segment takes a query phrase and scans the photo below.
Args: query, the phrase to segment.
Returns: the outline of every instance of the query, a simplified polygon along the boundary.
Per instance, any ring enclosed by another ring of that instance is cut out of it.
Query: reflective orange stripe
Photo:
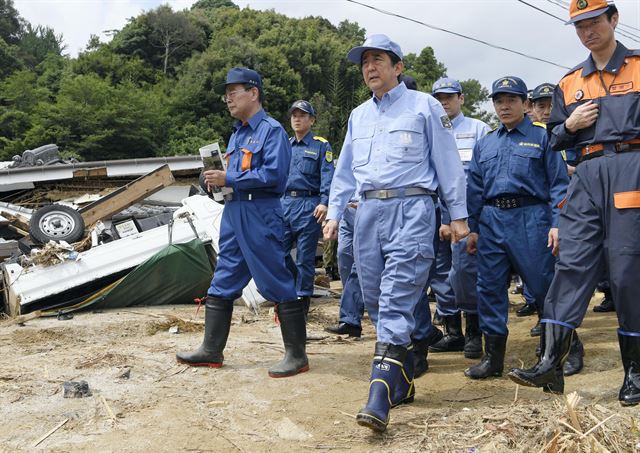
[[[614,193],[614,205],[617,209],[621,209],[640,208],[640,191],[631,191],[627,192]]]
[[[605,150],[603,144],[597,143],[599,144],[591,144],[584,147],[581,151],[581,156],[585,156],[591,154]],[[631,145],[636,144],[640,144],[640,139],[633,139],[626,141],[620,143],[622,143]]]
[[[252,153],[252,152],[244,148],[242,148],[242,150],[244,154],[242,159],[241,170],[242,171],[246,171],[251,169]]]

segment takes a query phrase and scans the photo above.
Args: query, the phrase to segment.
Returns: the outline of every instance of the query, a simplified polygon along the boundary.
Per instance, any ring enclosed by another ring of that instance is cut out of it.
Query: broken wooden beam
[[[110,217],[167,186],[171,185],[175,180],[168,165],[166,164],[157,169],[131,182],[111,193],[79,210],[87,228],[99,221]]]

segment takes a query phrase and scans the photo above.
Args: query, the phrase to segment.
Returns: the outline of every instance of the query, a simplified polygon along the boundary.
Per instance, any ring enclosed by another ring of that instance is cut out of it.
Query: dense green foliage
[[[102,43],[95,35],[90,38],[85,50],[73,59],[65,55],[62,37],[47,27],[34,27],[19,16],[11,0],[0,0],[0,160],[47,143],[57,143],[63,152],[83,160],[117,159],[161,155],[196,154],[199,146],[216,141],[226,143],[232,122],[221,99],[220,85],[229,67],[250,66],[262,74],[265,86],[265,109],[288,127],[287,108],[296,99],[309,99],[319,113],[315,131],[329,139],[336,150],[340,148],[350,110],[369,96],[358,67],[347,62],[346,51],[364,40],[365,30],[347,20],[336,26],[321,17],[294,19],[273,12],[239,8],[229,0],[199,0],[188,10],[176,12],[164,5],[131,19],[123,29],[115,32],[110,43]],[[446,67],[437,61],[433,49],[426,47],[419,55],[409,54],[405,60],[407,72],[416,78],[422,90],[429,90],[433,82],[446,73]],[[487,114],[479,109],[489,93],[474,79],[463,82],[466,92],[465,114],[478,117]]]

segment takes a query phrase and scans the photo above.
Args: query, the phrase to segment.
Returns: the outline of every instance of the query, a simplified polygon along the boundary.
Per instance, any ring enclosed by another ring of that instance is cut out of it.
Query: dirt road
[[[430,371],[416,382],[417,398],[413,404],[394,409],[388,432],[380,436],[356,425],[353,416],[366,400],[370,362],[375,340],[374,330],[366,319],[363,339],[358,341],[332,336],[309,342],[311,371],[290,379],[270,379],[266,369],[282,355],[280,332],[266,309],[257,317],[244,307],[236,307],[231,334],[225,353],[225,367],[218,369],[189,368],[175,363],[175,351],[197,347],[203,334],[191,323],[181,323],[182,333],[169,333],[170,316],[194,320],[194,306],[169,306],[77,314],[72,320],[38,319],[16,327],[0,321],[0,451],[104,452],[313,451],[535,451],[573,436],[580,437],[558,421],[563,415],[563,398],[548,395],[536,389],[518,388],[506,378],[478,381],[467,380],[461,371],[476,361],[464,359],[461,354],[430,354]],[[585,371],[567,381],[566,393],[577,391],[583,397],[580,416],[582,433],[609,415],[609,420],[593,431],[607,451],[634,451],[639,442],[640,408],[621,408],[616,401],[622,375],[613,314],[597,315],[590,312],[581,331],[587,353]],[[527,335],[535,319],[511,317],[506,369],[534,361],[535,340]],[[316,338],[326,337],[321,328],[337,319],[337,299],[322,299],[313,303],[308,331]],[[94,395],[79,400],[62,397],[62,382],[86,380]],[[66,420],[62,426],[43,440],[44,436]]]

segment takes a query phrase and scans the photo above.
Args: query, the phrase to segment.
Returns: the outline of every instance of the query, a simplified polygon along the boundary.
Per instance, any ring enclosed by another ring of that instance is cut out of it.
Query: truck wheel
[[[85,225],[82,217],[79,212],[70,207],[54,204],[39,208],[32,216],[29,223],[29,231],[32,241],[43,244],[52,240],[57,242],[63,240],[69,243],[77,242],[83,238]]]

